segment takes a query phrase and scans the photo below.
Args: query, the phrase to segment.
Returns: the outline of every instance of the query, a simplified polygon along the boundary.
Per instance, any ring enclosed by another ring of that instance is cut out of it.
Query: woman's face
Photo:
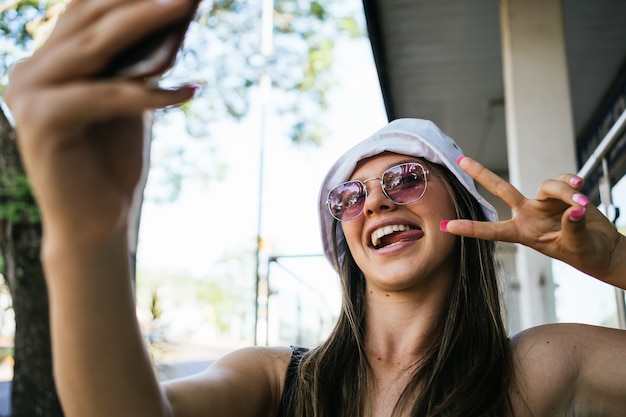
[[[452,234],[441,232],[439,228],[441,220],[457,218],[454,203],[443,178],[432,172],[427,175],[427,189],[422,198],[415,202],[404,205],[397,205],[384,195],[379,181],[366,181],[367,195],[363,212],[359,217],[341,224],[350,251],[355,261],[364,274],[369,291],[376,289],[387,292],[412,290],[425,291],[430,288],[448,288],[459,260],[455,257],[456,239]],[[361,161],[351,177],[362,181],[372,178],[379,178],[385,170],[395,165],[406,162],[424,162],[417,158],[391,153],[385,153]],[[393,229],[402,229],[385,235],[379,239],[372,235],[389,232],[389,225]]]

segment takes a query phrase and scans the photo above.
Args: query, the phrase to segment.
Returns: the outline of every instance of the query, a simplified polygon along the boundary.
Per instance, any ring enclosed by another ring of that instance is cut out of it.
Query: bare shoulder
[[[231,352],[219,359],[204,371],[196,375],[164,384],[164,388],[175,416],[204,416],[209,414],[217,416],[252,416],[275,415],[281,399],[285,376],[291,357],[291,349],[287,347],[248,347]],[[240,400],[246,398],[245,402]]]
[[[251,367],[258,370],[262,369],[269,372],[280,371],[282,377],[286,370],[291,358],[292,350],[290,347],[284,346],[268,347],[270,346],[253,346],[236,350],[218,359],[212,367],[220,368],[224,367],[228,369],[244,368]]]
[[[584,416],[592,415],[605,416],[614,416],[612,408],[623,410],[626,391],[622,382],[626,376],[626,366],[622,365],[626,357],[626,331],[580,324],[566,324],[562,323],[540,326],[523,331],[511,339],[513,355],[514,379],[511,389],[511,398],[517,416],[546,416],[561,415]]]

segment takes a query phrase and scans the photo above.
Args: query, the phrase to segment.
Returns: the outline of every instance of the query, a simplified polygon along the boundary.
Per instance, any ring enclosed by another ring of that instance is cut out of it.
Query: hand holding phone
[[[194,0],[189,13],[184,20],[153,33],[137,42],[113,57],[101,75],[105,77],[114,77],[130,79],[142,79],[161,75],[174,65],[178,51],[183,43],[186,33],[201,0]]]

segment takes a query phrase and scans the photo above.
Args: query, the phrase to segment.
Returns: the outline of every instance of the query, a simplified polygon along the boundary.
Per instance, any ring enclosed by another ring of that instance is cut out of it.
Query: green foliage
[[[21,59],[33,49],[33,34],[32,30],[34,25],[47,19],[47,11],[49,6],[62,2],[59,0],[42,0],[38,1],[30,0],[6,0],[0,8],[0,32],[2,35],[2,42],[0,42],[0,67],[4,75],[8,68],[17,60]]]
[[[359,24],[354,18],[348,17],[343,18],[339,19],[339,26],[343,32],[349,34],[352,38],[356,38],[366,36],[365,27]]]
[[[320,3],[316,1],[312,1],[310,5],[310,9],[311,15],[320,20],[324,20],[326,17],[326,11],[324,6]]]
[[[188,133],[196,137],[209,136],[212,120],[241,119],[247,115],[263,74],[272,80],[273,94],[278,98],[272,103],[278,114],[288,115],[294,126],[292,137],[293,142],[319,144],[321,140],[323,113],[328,107],[327,95],[335,82],[332,73],[334,46],[340,36],[358,36],[364,33],[358,21],[341,9],[341,2],[329,0],[308,1],[296,0],[276,0],[274,4],[272,54],[264,56],[261,51],[261,2],[219,1],[202,3],[176,67],[168,76],[168,82],[176,83],[202,79],[206,86],[192,103],[174,111],[186,111]]]
[[[321,145],[324,139],[329,133],[328,129],[322,124],[309,122],[304,120],[295,123],[292,128],[291,135],[291,141],[298,143],[310,143],[317,146]]]
[[[160,319],[163,313],[161,305],[161,301],[156,288],[152,290],[152,292],[150,300],[149,308],[151,316],[153,320],[157,320]]]
[[[68,0],[4,0],[0,6],[0,95],[4,94],[4,90],[8,80],[8,71],[14,63],[30,55],[36,46],[33,36],[41,26],[47,23],[49,19],[48,12],[51,6],[63,4]]]
[[[159,327],[159,331],[167,335],[172,328],[181,328],[187,331],[197,331],[193,328],[185,329],[192,323],[186,323],[178,317],[186,311],[194,311],[198,322],[211,327],[223,334],[229,334],[231,324],[235,322],[243,322],[252,314],[250,310],[251,300],[241,295],[253,294],[249,278],[245,284],[237,284],[238,279],[228,268],[221,268],[218,264],[217,271],[210,276],[197,277],[187,272],[165,271],[139,271],[137,277],[137,297],[139,309],[147,312],[153,323],[152,327]],[[247,260],[240,256],[235,262],[238,266],[234,269],[240,269],[242,264]],[[249,271],[240,276],[247,278],[251,275]]]
[[[0,39],[0,72],[6,76],[0,82],[0,90],[4,89],[8,68],[16,61],[28,54],[33,47],[33,32],[34,22],[42,22],[46,20],[48,7],[59,2],[58,0],[37,1],[29,0],[4,1],[0,9],[0,31],[3,35]],[[0,169],[0,221],[6,221],[14,223],[22,223],[35,224],[40,222],[40,215],[31,193],[30,185],[26,176],[22,171],[20,167],[10,164]],[[2,132],[8,136],[14,132]],[[8,141],[13,139],[7,138],[2,138]]]
[[[4,220],[14,223],[18,223],[25,222],[31,224],[35,224],[40,222],[40,215],[37,207],[33,199],[28,179],[24,174],[14,169],[3,168],[0,174],[0,221]]]

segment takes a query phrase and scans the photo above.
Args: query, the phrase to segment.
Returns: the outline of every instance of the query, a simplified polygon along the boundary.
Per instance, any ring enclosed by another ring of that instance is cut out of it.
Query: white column
[[[561,0],[501,0],[501,20],[509,171],[511,182],[527,196],[534,196],[542,181],[564,172],[575,172],[575,147],[565,48]],[[525,247],[519,247],[516,253],[516,270],[519,286],[520,326],[524,328],[556,320],[550,259]]]

